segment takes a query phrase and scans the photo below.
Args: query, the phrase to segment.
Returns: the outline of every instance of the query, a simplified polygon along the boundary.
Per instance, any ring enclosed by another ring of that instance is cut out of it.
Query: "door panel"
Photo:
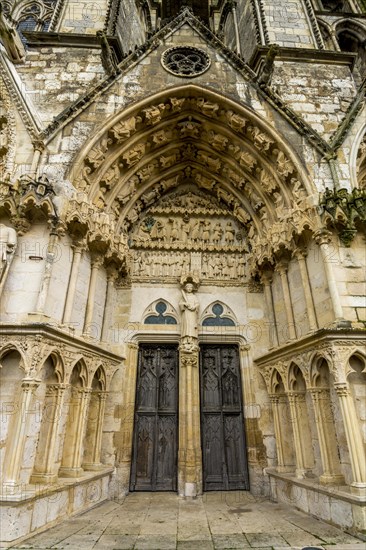
[[[201,395],[203,470],[204,490],[248,490],[249,486],[242,402],[238,347],[234,345],[202,345],[200,355]]]
[[[178,350],[176,345],[145,345],[140,346],[139,352],[134,437],[133,453],[130,488],[131,491],[151,491],[176,490],[177,482],[177,451],[178,375]]]

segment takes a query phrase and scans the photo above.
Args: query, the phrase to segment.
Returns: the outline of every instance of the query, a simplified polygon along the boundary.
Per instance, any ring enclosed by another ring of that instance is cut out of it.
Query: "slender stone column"
[[[44,145],[42,141],[35,141],[34,143],[33,141],[33,146],[34,150],[32,162],[29,175],[31,178],[35,178],[37,174],[38,167],[41,156],[44,149]]]
[[[57,248],[59,234],[56,228],[53,228],[51,231],[48,246],[46,257],[46,261],[43,274],[42,281],[39,293],[36,306],[36,313],[43,314],[46,304],[50,283],[51,281],[53,265]]]
[[[261,277],[261,280],[264,286],[264,292],[265,296],[266,308],[268,316],[269,326],[269,349],[278,346],[278,340],[277,327],[276,323],[273,303],[272,284],[272,273],[268,272],[264,272]]]
[[[278,271],[280,275],[285,308],[288,328],[289,340],[295,340],[297,336],[296,337],[296,332],[294,318],[293,314],[292,303],[288,281],[287,274],[287,263],[283,262],[279,262],[276,267],[276,271]]]
[[[341,473],[334,423],[330,400],[330,393],[328,388],[311,388],[309,390],[311,394],[314,408],[316,426],[317,428],[323,472],[319,479],[322,484],[340,485],[344,485],[344,478]]]
[[[107,286],[105,300],[105,304],[103,321],[102,334],[101,338],[104,342],[108,341],[109,332],[110,326],[112,309],[114,304],[113,299],[115,284],[118,277],[118,272],[116,268],[107,268]]]
[[[67,384],[51,384],[46,386],[45,403],[37,450],[37,454],[35,464],[31,478],[30,483],[53,483],[57,481],[57,473],[54,469],[58,450],[57,446],[61,414],[66,390],[68,386]]]
[[[351,485],[353,492],[360,493],[364,493],[366,488],[366,458],[363,439],[361,433],[353,398],[346,383],[336,383],[335,388],[340,402],[343,421],[347,440],[353,475],[353,481]]]
[[[179,435],[179,459],[178,463],[179,481],[179,491],[181,495],[189,497],[194,497],[202,493],[202,457],[200,431],[199,377],[198,360],[198,348],[188,353],[184,345],[181,344],[180,351],[180,364],[181,382],[179,402],[179,424],[180,428]]]
[[[122,397],[121,402],[122,411],[121,426],[121,431],[116,437],[117,459],[117,473],[119,489],[116,497],[120,496],[120,492],[126,494],[129,489],[132,452],[135,406],[135,400],[137,376],[138,364],[138,344],[130,342],[127,348],[127,354]]]
[[[98,255],[91,258],[91,270],[89,286],[85,317],[83,334],[88,335],[88,328],[92,322],[93,318],[95,300],[95,296],[97,280],[99,269],[103,262],[103,255]]]
[[[286,397],[282,395],[271,394],[270,398],[272,406],[273,416],[274,422],[275,438],[277,454],[277,471],[282,473],[292,471],[293,469],[293,464],[288,464],[287,455],[285,448],[285,440],[283,431],[284,425],[282,419],[283,405]]]
[[[314,331],[318,328],[313,298],[312,294],[306,262],[306,252],[300,249],[296,249],[295,253],[299,266],[304,292],[308,316],[309,326],[310,331]]]
[[[329,253],[329,244],[331,241],[331,232],[326,230],[320,230],[315,235],[315,241],[319,246],[325,270],[331,300],[336,321],[342,326],[350,326],[350,322],[345,320],[343,314],[343,310],[341,304],[336,281],[331,260],[331,257]]]
[[[236,2],[232,0],[231,5],[231,10],[232,12],[234,25],[236,42],[236,50],[239,56],[240,54],[241,56],[241,51],[240,38],[238,22],[236,7]]]
[[[294,437],[294,442],[296,461],[296,477],[300,478],[304,478],[311,469],[314,464],[310,464],[307,449],[311,442],[308,438],[309,434],[305,433],[303,429],[304,414],[308,413],[303,409],[306,407],[305,396],[305,392],[288,392],[288,397]]]
[[[85,249],[85,243],[79,243],[72,246],[73,250],[73,257],[71,271],[70,275],[67,295],[63,318],[63,323],[66,324],[70,322],[72,313],[77,281],[78,275],[82,254]]]
[[[22,380],[21,390],[21,394],[19,402],[19,406],[14,421],[10,426],[7,441],[3,471],[3,484],[11,490],[16,490],[19,482],[19,476],[27,434],[28,422],[28,416],[31,412],[31,408],[34,392],[40,384],[40,380],[26,378]]]
[[[59,473],[59,477],[78,477],[84,472],[81,466],[83,455],[83,448],[85,432],[87,421],[87,415],[91,391],[89,388],[72,388],[72,392],[70,406],[74,409],[69,411],[69,414],[73,415],[70,420],[67,427],[69,434],[67,434],[64,443],[64,450],[62,464]]]
[[[95,396],[98,401],[96,409],[94,412],[96,413],[94,421],[96,423],[92,434],[87,434],[89,441],[88,447],[85,454],[82,466],[84,470],[98,470],[104,467],[100,460],[102,439],[105,404],[107,396],[107,392],[101,391]]]

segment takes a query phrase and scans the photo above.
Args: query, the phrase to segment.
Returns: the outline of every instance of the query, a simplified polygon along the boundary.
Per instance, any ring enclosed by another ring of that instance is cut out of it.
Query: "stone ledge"
[[[85,351],[90,351],[113,361],[115,363],[119,363],[125,359],[125,355],[119,355],[107,349],[108,344],[100,341],[89,341],[79,336],[74,336],[69,328],[58,326],[45,322],[33,322],[20,324],[4,323],[0,324],[1,336],[1,341],[5,342],[6,338],[19,337],[41,336],[48,338],[54,342],[66,344],[70,345],[75,348]]]
[[[60,477],[56,484],[23,485],[25,486],[19,485],[19,492],[9,492],[4,495],[4,487],[1,487],[0,498],[0,507],[5,503],[9,505],[16,504],[23,502],[27,502],[48,496],[76,486],[80,486],[91,481],[95,481],[113,473],[115,467],[107,467],[102,470],[86,472],[81,477],[75,478],[70,478]]]
[[[349,66],[352,71],[357,55],[352,53],[327,50],[303,49],[287,47],[279,47],[278,52],[275,58],[275,62],[279,61],[283,62],[310,63],[315,63],[340,66],[344,65]],[[249,61],[249,65],[256,73],[265,59],[270,49],[270,46],[258,46]]]
[[[354,340],[360,341],[360,344],[364,342],[366,334],[365,329],[339,328],[329,329],[323,328],[311,334],[305,336],[297,340],[282,344],[263,355],[254,358],[254,362],[259,366],[270,364],[281,359],[289,359],[294,355],[301,353],[310,349],[315,350],[315,346],[323,344],[331,344],[336,345],[342,342],[350,342]]]
[[[102,471],[87,473],[80,478],[68,479],[62,478],[61,483],[55,487],[47,486],[36,494],[24,493],[22,499],[9,501],[4,499],[0,501],[1,517],[1,525],[0,548],[6,548],[14,546],[27,539],[57,524],[61,521],[89,510],[104,501],[109,499],[109,486],[114,468],[110,467]]]
[[[280,473],[273,469],[266,469],[266,473],[271,477],[277,478],[285,482],[290,482],[296,485],[328,496],[332,498],[338,498],[349,503],[364,506],[366,506],[366,495],[358,495],[351,492],[351,488],[347,485],[341,486],[328,486],[320,484],[317,480],[296,478],[292,473]]]
[[[351,488],[347,486],[337,487],[323,486],[313,480],[301,479],[297,479],[291,474],[287,474],[279,473],[271,469],[266,470],[269,477],[270,483],[270,499],[275,502],[280,502],[289,505],[329,524],[336,526],[361,539],[366,540],[365,534],[366,530],[366,496],[356,495],[351,493]]]

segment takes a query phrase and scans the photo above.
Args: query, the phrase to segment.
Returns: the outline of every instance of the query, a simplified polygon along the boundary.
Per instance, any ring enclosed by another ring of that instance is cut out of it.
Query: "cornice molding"
[[[276,61],[293,61],[305,63],[319,63],[331,65],[349,66],[352,71],[357,56],[356,54],[345,52],[326,50],[302,49],[287,47],[283,47],[279,46],[276,56]],[[256,49],[249,62],[249,65],[256,73],[270,50],[270,46],[258,46]]]
[[[305,351],[316,351],[317,346],[325,344],[343,345],[345,343],[349,342],[350,344],[355,341],[359,341],[360,345],[364,345],[366,330],[358,329],[329,329],[323,328],[299,340],[284,345],[261,356],[254,358],[254,362],[260,367],[270,366],[281,360],[286,360]]]
[[[113,363],[118,364],[125,359],[125,355],[119,355],[102,348],[102,343],[100,342],[95,344],[88,342],[83,339],[73,335],[66,331],[67,329],[63,330],[50,325],[39,323],[32,323],[28,324],[1,324],[0,326],[2,339],[14,337],[23,337],[25,340],[28,337],[41,337],[48,338],[54,342],[65,344],[69,345],[78,350],[95,354],[106,359],[107,359]]]

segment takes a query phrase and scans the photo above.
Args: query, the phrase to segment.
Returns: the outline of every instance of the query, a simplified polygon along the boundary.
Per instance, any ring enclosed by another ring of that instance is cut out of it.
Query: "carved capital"
[[[69,386],[69,384],[61,383],[57,384],[47,384],[46,387],[46,396],[59,396],[63,395]]]
[[[347,397],[351,395],[350,392],[350,388],[349,390],[348,384],[344,383],[335,383],[334,385],[336,392],[339,397]]]
[[[91,266],[92,270],[97,270],[103,265],[104,257],[102,254],[93,254],[91,258]]]
[[[296,259],[301,260],[305,259],[307,257],[308,253],[306,249],[299,247],[297,248],[295,248],[293,252],[293,255]]]
[[[279,273],[281,275],[287,274],[288,268],[288,261],[283,259],[277,263],[275,267],[275,271]]]
[[[41,380],[37,379],[29,378],[24,378],[21,383],[21,387],[24,392],[32,392],[37,389],[40,384],[41,384]]]
[[[323,229],[319,229],[321,230],[316,231],[314,235],[314,239],[316,243],[320,246],[325,245],[323,244],[328,244],[331,242],[332,234],[329,230]]]
[[[181,350],[180,359],[180,363],[182,367],[187,368],[189,367],[198,368],[198,353],[192,354],[194,353],[188,353],[188,354],[183,350]]]
[[[260,278],[263,285],[266,286],[270,286],[272,282],[273,278],[273,272],[269,270],[265,270],[267,271],[262,271],[260,274]]]

